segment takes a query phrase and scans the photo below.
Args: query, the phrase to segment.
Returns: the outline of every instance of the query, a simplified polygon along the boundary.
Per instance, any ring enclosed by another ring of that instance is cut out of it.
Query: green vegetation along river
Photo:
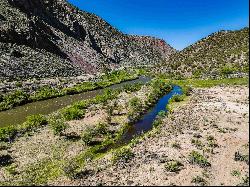
[[[24,122],[27,116],[38,114],[45,114],[43,115],[49,114],[55,111],[71,104],[78,101],[87,99],[95,97],[95,96],[103,93],[104,89],[98,89],[100,90],[95,90],[73,95],[68,95],[61,97],[30,103],[29,103],[25,105],[14,108],[10,110],[0,112],[0,127],[4,127],[4,126],[20,124]],[[108,87],[108,88],[113,89],[121,88],[122,87],[127,84],[131,85],[132,84],[141,83],[145,84],[146,83],[151,79],[143,76],[135,80],[125,82]]]

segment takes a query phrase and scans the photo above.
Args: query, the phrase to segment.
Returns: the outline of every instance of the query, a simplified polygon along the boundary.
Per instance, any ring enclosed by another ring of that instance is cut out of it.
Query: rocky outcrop
[[[122,33],[97,16],[80,10],[74,7],[64,0],[0,0],[0,79],[23,79],[37,77],[76,76],[84,73],[93,74],[99,72],[105,67],[109,67],[114,68],[124,66],[134,66],[156,64],[166,60],[175,50],[163,41],[155,38],[147,37],[130,36]]]

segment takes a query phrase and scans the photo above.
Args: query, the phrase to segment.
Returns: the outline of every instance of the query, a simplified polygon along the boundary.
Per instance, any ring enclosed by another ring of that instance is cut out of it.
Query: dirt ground
[[[195,89],[194,93],[188,101],[180,105],[164,120],[164,124],[159,133],[147,138],[136,145],[133,149],[135,156],[130,162],[122,165],[113,165],[108,161],[103,162],[99,167],[103,169],[92,168],[94,172],[82,180],[71,181],[66,182],[66,184],[73,185],[159,185],[234,185],[242,183],[245,176],[249,174],[249,162],[248,164],[249,154],[249,88],[245,86],[236,86],[232,87],[217,87],[206,89]],[[207,159],[211,166],[204,167],[190,162],[190,152],[197,151]],[[169,160],[178,160],[182,165],[179,172],[171,172],[167,171],[165,166]],[[248,158],[241,161],[235,161],[235,153]]]
[[[113,164],[110,159],[111,154],[107,154],[104,158],[90,163],[86,165],[86,174],[79,179],[69,179],[65,175],[49,182],[48,185],[156,185],[236,185],[244,182],[245,176],[249,174],[249,88],[246,86],[235,86],[233,87],[218,87],[199,89],[195,89],[193,94],[183,102],[177,103],[173,106],[174,110],[167,116],[158,132],[142,140],[131,149],[134,154],[134,158],[127,163]],[[15,161],[16,171],[21,173],[28,165],[37,163],[40,160],[51,160],[59,158],[65,160],[72,158],[86,149],[81,140],[69,141],[63,137],[55,136],[49,127],[46,127],[33,134],[22,137],[15,141],[7,151]],[[104,108],[97,105],[89,109],[86,114],[84,119],[80,120],[76,120],[68,122],[69,126],[67,133],[75,132],[78,136],[87,128],[95,125],[105,120],[107,115]],[[126,102],[135,95],[144,101],[148,92],[146,87],[136,93],[126,94],[121,94],[118,98],[118,103],[122,109],[116,113],[124,114],[112,119],[114,123],[124,123],[125,117],[123,117],[127,112]],[[211,164],[205,167],[190,161],[190,155],[192,151],[197,151]],[[182,165],[175,171],[169,171],[166,167],[170,161],[178,161]],[[10,179],[4,169],[0,169],[0,181],[5,181]]]

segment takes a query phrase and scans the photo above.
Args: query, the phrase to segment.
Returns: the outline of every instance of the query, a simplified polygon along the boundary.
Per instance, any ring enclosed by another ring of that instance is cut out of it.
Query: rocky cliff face
[[[84,73],[93,74],[100,71],[105,67],[112,67],[145,65],[156,64],[168,59],[169,55],[176,51],[163,41],[155,38],[147,37],[130,36],[122,33],[97,16],[80,10],[72,6],[64,0],[0,0],[0,79],[25,79],[35,77],[76,76]]]

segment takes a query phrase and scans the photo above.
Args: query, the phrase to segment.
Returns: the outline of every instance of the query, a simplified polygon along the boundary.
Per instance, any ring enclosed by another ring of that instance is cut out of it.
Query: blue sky
[[[224,29],[236,30],[249,25],[249,1],[247,0],[68,0],[69,2],[83,10],[96,14],[104,19],[112,25],[121,31],[128,34],[146,35],[153,36],[164,39],[168,43],[178,50],[182,49],[213,32]]]

